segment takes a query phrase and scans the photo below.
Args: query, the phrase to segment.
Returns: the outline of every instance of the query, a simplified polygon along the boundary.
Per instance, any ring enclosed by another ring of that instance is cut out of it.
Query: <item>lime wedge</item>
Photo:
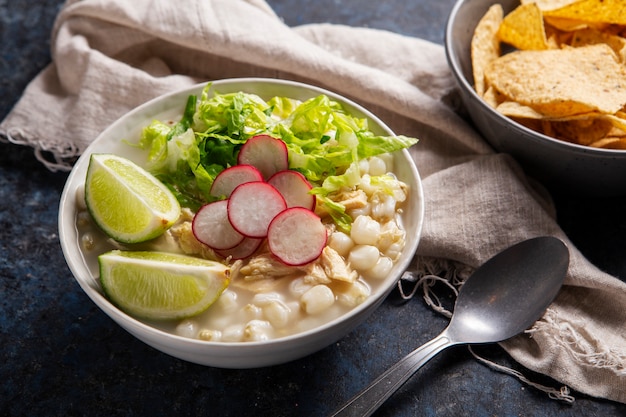
[[[204,311],[215,302],[230,282],[230,267],[218,262],[197,258],[185,255],[150,251],[126,251],[114,250],[99,256],[100,281],[107,297],[122,310],[132,315],[148,319],[159,320],[177,319],[194,316]]]
[[[85,201],[88,209],[95,222],[107,235],[122,243],[134,243],[146,241],[159,236],[173,224],[180,216],[181,208],[173,193],[162,183],[151,174],[133,162],[125,158],[110,154],[92,154],[87,172],[85,186]]]

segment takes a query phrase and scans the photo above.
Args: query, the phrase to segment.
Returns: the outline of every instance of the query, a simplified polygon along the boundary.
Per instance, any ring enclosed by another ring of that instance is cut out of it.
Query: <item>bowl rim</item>
[[[597,156],[614,158],[623,156],[626,157],[626,150],[602,148],[597,148],[573,143],[558,139],[533,130],[500,113],[487,103],[482,97],[478,95],[473,86],[473,82],[467,79],[461,68],[457,52],[453,45],[453,33],[454,29],[460,9],[474,0],[457,0],[448,16],[445,28],[444,37],[444,47],[447,60],[455,78],[463,90],[473,98],[484,111],[504,123],[510,124],[510,126],[516,130],[520,131],[525,135],[532,138],[537,142],[543,143],[553,148],[557,148],[566,147],[578,154],[591,154]],[[498,0],[489,2],[489,4],[495,4],[500,3]],[[475,27],[475,25],[471,33],[472,37]]]
[[[377,306],[393,289],[402,273],[386,287],[382,285],[379,292],[370,296],[364,302],[332,320],[310,329],[290,335],[264,341],[238,342],[215,342],[185,337],[162,330],[124,312],[111,303],[103,294],[89,268],[79,247],[74,249],[80,256],[72,256],[72,246],[78,246],[75,237],[77,233],[73,212],[67,209],[76,205],[76,192],[81,183],[78,177],[80,168],[84,167],[93,149],[98,145],[99,141],[129,118],[146,111],[161,101],[170,100],[179,96],[186,98],[190,93],[200,91],[209,83],[216,87],[244,83],[274,84],[278,86],[288,86],[326,95],[356,109],[388,134],[396,135],[385,123],[363,106],[346,97],[320,87],[300,82],[282,79],[251,77],[221,79],[198,83],[156,97],[136,107],[123,115],[102,131],[83,152],[76,162],[67,179],[60,198],[58,219],[59,237],[63,255],[74,278],[92,301],[119,325],[143,340],[167,339],[188,347],[197,347],[231,349],[242,351],[253,350],[259,347],[287,344],[295,340],[308,339],[319,333],[323,334],[338,324],[351,322],[364,311]],[[402,149],[402,153],[417,186],[417,190],[412,190],[416,195],[418,206],[414,208],[416,217],[416,228],[411,231],[415,237],[412,245],[403,249],[413,254],[399,259],[396,268],[400,271],[406,270],[411,263],[420,240],[424,221],[425,206],[422,181],[417,168],[407,149]],[[142,333],[142,337],[137,336],[133,331]],[[88,277],[82,277],[86,272]]]

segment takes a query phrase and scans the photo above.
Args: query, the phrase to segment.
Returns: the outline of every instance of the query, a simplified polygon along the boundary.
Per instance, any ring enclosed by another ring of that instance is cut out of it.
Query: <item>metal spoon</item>
[[[530,327],[542,314],[558,293],[566,274],[569,263],[569,251],[562,241],[553,237],[539,237],[520,242],[494,256],[474,272],[461,287],[450,323],[441,334],[409,354],[384,373],[339,409],[332,416],[351,416],[366,417],[372,414],[425,363],[445,348],[459,344],[493,343],[509,339]]]

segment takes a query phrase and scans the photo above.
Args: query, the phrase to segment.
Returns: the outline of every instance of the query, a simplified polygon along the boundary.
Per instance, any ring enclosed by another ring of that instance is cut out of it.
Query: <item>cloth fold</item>
[[[423,180],[426,208],[425,222],[415,264],[424,258],[442,259],[475,268],[497,252],[522,239],[542,235],[554,235],[564,240],[570,248],[571,262],[564,287],[545,315],[526,333],[501,344],[507,352],[523,366],[549,376],[585,394],[626,403],[626,337],[622,329],[626,320],[626,284],[591,265],[558,227],[550,197],[530,182],[510,156],[495,153],[466,120],[441,45],[380,30],[325,24],[315,24],[289,28],[263,0],[133,0],[68,0],[57,18],[51,41],[53,62],[30,83],[19,102],[0,125],[0,134],[11,142],[32,146],[44,164],[53,170],[68,170],[74,159],[113,121],[139,104],[162,94],[199,82],[225,78],[250,77],[284,78],[314,84],[347,96],[374,112],[397,133],[420,138],[420,142],[410,150]]]

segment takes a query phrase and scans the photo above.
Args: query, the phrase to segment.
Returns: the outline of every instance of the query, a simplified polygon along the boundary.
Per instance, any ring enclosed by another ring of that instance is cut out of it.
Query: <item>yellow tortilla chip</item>
[[[543,15],[545,24],[555,28],[563,32],[570,32],[587,28],[590,26],[588,22],[583,21],[574,19],[556,17]]]
[[[541,11],[551,10],[558,9],[573,3],[580,1],[580,0],[520,0],[521,5],[535,3]]]
[[[594,142],[588,145],[592,147],[609,149],[626,150],[626,138],[608,137]]]
[[[624,0],[581,0],[553,10],[546,10],[544,13],[545,16],[571,19],[587,22],[626,25],[626,5]]]
[[[626,119],[622,118],[617,115],[603,115],[602,117],[606,120],[610,122],[614,127],[626,132]]]
[[[534,119],[518,118],[511,117],[511,119],[525,127],[532,130],[537,131],[537,132],[546,134],[543,129],[543,124],[546,123],[550,123],[543,120]]]
[[[499,93],[496,89],[489,85],[488,84],[486,90],[482,97],[486,103],[495,109],[499,104],[503,102],[506,98]]]
[[[548,45],[548,49],[560,49],[563,45],[567,45],[571,42],[572,34],[569,32],[563,32],[555,29],[547,25],[546,24],[545,30],[546,28],[546,33]]]
[[[626,68],[620,64],[613,50],[603,43],[584,47],[539,51],[516,51],[501,57],[489,64],[485,70],[486,81],[504,95],[521,104],[531,107],[543,115],[554,118],[572,116],[595,111],[606,114],[613,114],[622,109],[626,103]]]
[[[536,119],[543,119],[546,117],[532,108],[519,103],[514,101],[506,101],[499,104],[496,108],[496,110],[506,116],[515,118]]]
[[[614,50],[622,63],[626,62],[626,38],[625,38],[600,31],[595,29],[587,28],[588,29],[579,30],[572,33],[572,37],[569,44],[574,47],[577,47],[602,43],[606,44]]]
[[[587,119],[564,121],[551,121],[552,135],[555,138],[582,145],[589,145],[606,137],[607,133],[611,130],[612,126],[610,122],[597,118],[593,119]]]
[[[471,43],[471,54],[474,82],[474,87],[478,95],[482,96],[485,91],[484,69],[489,63],[500,56],[500,43],[496,35],[498,28],[502,22],[503,14],[503,10],[500,4],[493,4],[479,22],[474,32]]]
[[[502,101],[496,108],[496,110],[504,115],[515,118],[538,119],[552,121],[562,121],[585,120],[607,117],[609,116],[596,112],[592,112],[568,116],[562,117],[549,117],[528,106],[526,106],[514,101]]]
[[[548,49],[548,45],[544,25],[542,13],[535,3],[530,3],[519,6],[504,17],[498,31],[498,36],[501,41],[509,44],[520,50],[541,50]]]

